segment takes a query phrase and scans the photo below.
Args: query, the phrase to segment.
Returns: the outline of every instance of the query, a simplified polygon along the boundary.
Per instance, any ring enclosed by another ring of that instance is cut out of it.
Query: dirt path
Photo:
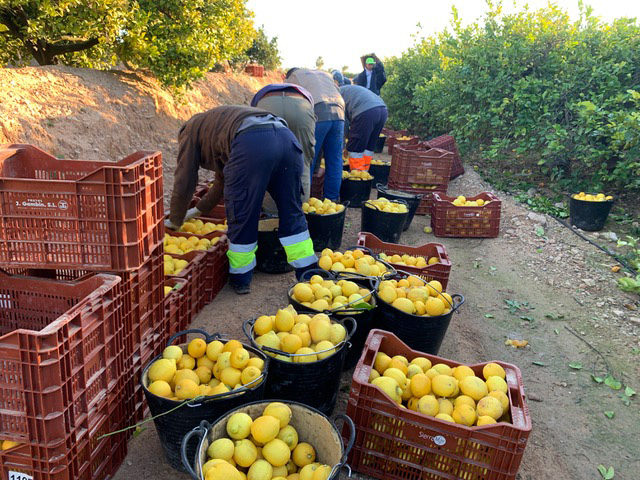
[[[501,236],[496,239],[439,239],[423,233],[423,227],[429,224],[429,217],[416,217],[410,229],[402,236],[402,243],[418,245],[432,241],[444,244],[453,263],[449,292],[463,294],[467,300],[459,315],[455,315],[441,349],[440,356],[471,363],[498,359],[518,365],[523,374],[533,426],[519,476],[522,480],[547,479],[599,479],[598,465],[614,466],[617,479],[637,479],[640,462],[640,448],[635,440],[640,437],[640,417],[635,396],[626,407],[617,392],[591,379],[592,365],[598,358],[591,348],[564,327],[569,327],[605,356],[616,377],[633,388],[640,387],[640,370],[633,349],[639,346],[637,334],[640,326],[637,298],[621,293],[616,287],[610,259],[549,217],[532,215],[509,197],[502,194],[503,202]],[[228,287],[195,319],[194,326],[241,337],[241,321],[256,315],[273,312],[286,304],[285,289],[294,282],[292,274],[274,276],[257,274],[250,297],[239,299]],[[150,426],[130,442],[130,453],[115,479],[148,478],[163,480],[189,478],[171,470],[164,461],[154,427]],[[490,189],[472,169],[451,184],[449,193],[468,194]],[[360,211],[349,209],[342,249],[355,244],[360,225]],[[527,339],[530,346],[519,349],[504,345],[507,338]],[[336,410],[344,410],[347,394],[342,393]],[[350,385],[350,372],[343,374],[343,387]],[[584,367],[579,370],[568,367],[570,362],[580,362]],[[604,411],[616,412],[611,420],[605,416]],[[603,373],[601,361],[597,366],[597,374]],[[507,307],[507,301],[512,303],[514,314]]]

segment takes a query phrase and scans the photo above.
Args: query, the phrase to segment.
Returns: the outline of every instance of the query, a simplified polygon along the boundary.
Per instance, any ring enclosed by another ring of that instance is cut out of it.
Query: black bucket
[[[372,204],[367,201],[362,204],[361,227],[360,231],[372,233],[384,242],[394,243],[398,244],[409,214],[407,203],[402,200],[393,200],[396,202],[401,203],[407,206],[407,212],[403,213],[391,213],[380,210]],[[375,208],[371,208],[366,205],[371,205]]]
[[[377,184],[376,186],[377,194],[377,198],[383,197],[392,200],[402,200],[408,203],[409,209],[409,213],[403,230],[405,231],[409,228],[422,199],[424,195],[420,194],[413,194],[396,190],[389,189],[387,185]]]
[[[258,232],[258,248],[256,252],[256,269],[264,273],[275,274],[285,273],[295,270],[287,261],[287,257],[286,252],[279,240],[277,225],[273,229],[269,226],[269,230],[263,230]],[[271,218],[263,218],[260,222],[278,221],[276,216]]]
[[[380,135],[377,140],[374,150],[375,153],[380,153],[383,151],[386,140],[386,136],[382,135]]]
[[[340,200],[343,204],[349,201],[349,207],[354,208],[359,207],[363,202],[369,199],[370,195],[370,191],[373,183],[373,179],[369,180],[353,180],[343,179],[340,190]]]
[[[434,317],[430,317],[408,314],[399,310],[378,298],[378,307],[377,328],[391,332],[397,336],[412,349],[418,351],[430,354],[437,355],[453,315],[464,302],[464,296],[456,294],[452,296],[453,305],[450,312],[444,315]]]
[[[390,168],[391,168],[390,164],[380,165],[371,164],[369,169],[369,173],[374,177],[374,185],[381,184],[386,184],[390,173]]]
[[[603,229],[613,204],[613,200],[598,202],[592,202],[583,200],[579,200],[572,197],[570,199],[570,220],[571,224],[580,229],[587,231],[599,231]]]
[[[339,311],[327,311],[323,312],[313,311],[313,314],[321,313],[325,313],[334,317],[339,318],[349,317],[355,320],[357,326],[354,335],[350,338],[351,347],[347,353],[343,369],[346,370],[353,368],[357,363],[361,355],[365,343],[370,331],[373,327],[374,320],[376,312],[376,307],[379,302],[376,296],[372,294],[373,309],[361,309],[351,308]],[[343,279],[352,281],[362,287],[375,292],[378,278],[368,277],[357,274],[345,272],[330,272],[320,269],[306,271],[301,281],[308,281],[310,277],[317,274],[326,279],[335,281]],[[293,297],[292,293],[293,285],[288,291],[288,299],[290,304],[298,311],[309,311],[308,307],[304,306]]]
[[[338,351],[329,357],[310,363],[298,363],[288,362],[275,358],[270,358],[269,373],[265,393],[265,399],[280,399],[300,402],[318,410],[326,415],[330,415],[336,404],[345,357],[350,346],[349,341],[357,326],[356,321],[351,318],[344,318],[353,323],[350,331],[345,327],[347,335]],[[271,353],[290,357],[294,355],[267,347],[261,347],[255,342],[253,328],[256,318],[244,322],[243,327],[244,333],[255,348],[261,348]],[[313,315],[320,312],[311,313],[307,310],[300,309],[299,313],[307,313]],[[331,316],[332,321],[340,323],[344,325],[343,321]]]
[[[154,361],[160,359],[161,355],[156,357],[144,367],[141,377],[141,383],[151,414],[154,418],[155,427],[165,456],[171,467],[182,472],[186,472],[181,457],[180,451],[183,437],[191,430],[197,427],[203,419],[212,422],[229,411],[249,402],[262,400],[265,395],[268,376],[267,371],[270,365],[269,358],[260,350],[251,346],[242,344],[252,357],[259,357],[265,361],[261,383],[252,388],[243,387],[227,393],[190,401],[185,406],[175,409],[181,402],[154,395],[147,388],[147,371]],[[204,336],[207,343],[217,340],[227,343],[219,334],[210,335],[200,329],[190,329],[175,334],[169,340],[167,345],[171,345],[176,338],[189,333],[198,333]],[[187,451],[190,458],[194,458],[196,451],[196,444],[188,445]],[[186,344],[180,346],[186,351]]]
[[[346,202],[345,207],[342,211],[334,214],[325,214],[321,215],[310,213],[305,214],[311,239],[313,240],[314,251],[321,251],[327,248],[335,250],[340,248],[342,241],[346,212],[349,202]]]

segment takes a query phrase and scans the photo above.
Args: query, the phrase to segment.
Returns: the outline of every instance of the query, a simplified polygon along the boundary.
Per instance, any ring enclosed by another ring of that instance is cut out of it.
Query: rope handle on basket
[[[223,339],[223,337],[220,333],[216,333],[210,334],[202,329],[198,329],[194,328],[195,329],[189,329],[176,333],[170,337],[167,343],[167,347],[168,346],[172,345],[176,339],[180,337],[191,333],[200,334],[204,336],[207,343],[217,340]]]
[[[194,428],[187,433],[182,440],[181,445],[181,456],[182,462],[187,471],[191,477],[195,480],[199,480],[197,474],[194,470],[192,465],[188,458],[187,453],[187,448],[189,443],[193,437],[197,435],[199,439],[198,444],[202,441],[211,426],[205,419],[200,424],[200,425]]]
[[[344,453],[339,463],[334,466],[328,478],[333,478],[333,475],[339,472],[343,468],[348,469],[348,477],[351,478],[351,468],[346,462],[349,454],[355,442],[356,431],[355,426],[351,418],[344,414],[340,413],[332,416],[328,419],[338,431],[337,421],[342,419],[349,430],[349,437],[346,445],[344,449]]]

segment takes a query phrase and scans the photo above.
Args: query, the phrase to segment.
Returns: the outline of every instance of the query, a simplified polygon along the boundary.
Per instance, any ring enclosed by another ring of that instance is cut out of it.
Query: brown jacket
[[[179,132],[179,149],[174,177],[174,186],[171,199],[170,220],[176,225],[182,225],[198,181],[198,170],[202,168],[216,172],[214,184],[207,194],[197,205],[200,211],[207,212],[214,208],[219,202],[223,192],[223,169],[229,158],[232,143],[241,124],[247,117],[265,115],[269,113],[261,109],[244,106],[221,106],[199,114],[195,115],[182,126]]]

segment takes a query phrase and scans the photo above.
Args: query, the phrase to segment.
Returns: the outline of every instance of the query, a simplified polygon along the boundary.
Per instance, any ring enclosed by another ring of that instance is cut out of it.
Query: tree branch
[[[97,38],[93,38],[88,40],[80,42],[70,43],[61,45],[59,44],[50,44],[47,50],[50,52],[51,56],[55,56],[63,54],[75,52],[87,49],[92,47],[98,44],[99,40]]]

